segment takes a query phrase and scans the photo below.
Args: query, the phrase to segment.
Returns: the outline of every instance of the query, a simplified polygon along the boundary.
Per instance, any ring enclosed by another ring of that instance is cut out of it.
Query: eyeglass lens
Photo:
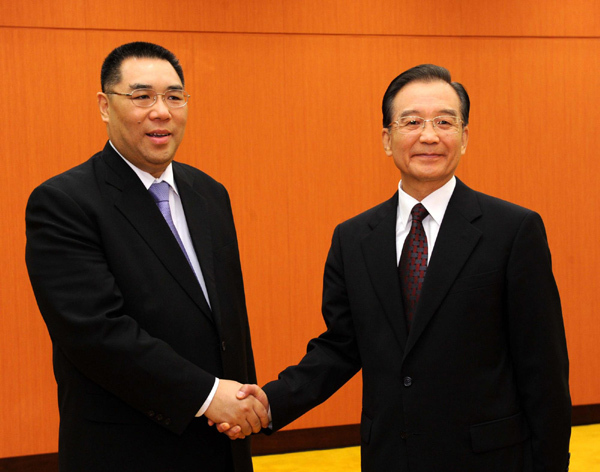
[[[136,90],[131,94],[131,98],[134,104],[140,107],[151,107],[156,101],[158,96],[162,95],[166,104],[171,108],[176,108],[184,106],[187,102],[188,97],[183,90],[170,90],[162,94],[158,94],[156,91],[148,89],[139,89],[141,90]]]

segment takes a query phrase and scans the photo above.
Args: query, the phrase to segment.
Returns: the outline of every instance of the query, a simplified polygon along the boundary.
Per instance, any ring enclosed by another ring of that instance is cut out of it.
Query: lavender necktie
[[[172,219],[169,202],[169,184],[165,181],[157,183],[153,183],[148,190],[153,197],[159,209],[166,221],[174,236],[182,250],[193,271],[193,267]]]

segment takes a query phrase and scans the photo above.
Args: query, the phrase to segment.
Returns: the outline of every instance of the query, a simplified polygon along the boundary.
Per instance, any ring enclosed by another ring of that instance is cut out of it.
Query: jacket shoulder
[[[508,223],[518,225],[525,219],[533,216],[539,218],[539,215],[534,211],[511,202],[472,189],[468,187],[457,178],[457,184],[453,194],[448,205],[445,216],[456,217],[460,215],[467,220],[471,222],[483,222],[487,221],[496,226]]]
[[[66,187],[70,185],[83,184],[82,179],[84,180],[93,176],[94,171],[94,167],[98,160],[101,153],[97,153],[87,160],[71,168],[53,176],[42,182],[39,186]]]
[[[362,225],[373,225],[385,217],[389,217],[392,212],[395,218],[397,210],[398,198],[397,191],[391,198],[342,222],[338,226],[342,228],[355,228]]]
[[[509,214],[516,215],[526,216],[532,213],[535,213],[535,211],[514,203],[477,191],[473,191],[483,210],[490,209]]]
[[[214,193],[214,192],[227,194],[227,191],[224,185],[206,173],[195,167],[181,162],[173,161],[173,169],[176,177],[182,178],[192,186],[202,191],[201,193]]]
[[[93,156],[88,160],[54,176],[37,185],[32,191],[29,197],[28,204],[34,200],[49,203],[48,199],[50,195],[63,195],[72,200],[79,200],[89,198],[97,198],[97,183],[95,167],[100,163],[99,158],[100,153]]]

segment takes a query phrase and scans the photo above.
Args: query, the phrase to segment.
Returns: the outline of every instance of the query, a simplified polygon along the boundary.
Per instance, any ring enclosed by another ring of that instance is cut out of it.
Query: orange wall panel
[[[535,9],[532,2],[461,2],[457,9],[426,0],[408,12],[385,3],[361,1],[177,2],[172,5],[178,24],[172,25],[164,5],[153,2],[45,2],[33,0],[0,4],[0,110],[5,120],[0,152],[5,167],[0,174],[0,212],[4,219],[0,232],[0,365],[0,457],[51,452],[57,450],[57,413],[55,385],[51,370],[51,343],[32,295],[24,264],[24,209],[29,192],[40,182],[85,160],[104,145],[106,135],[96,107],[100,63],[115,46],[131,40],[151,40],[173,50],[182,61],[191,98],[187,134],[176,158],[201,168],[225,184],[230,192],[238,231],[259,380],[263,384],[303,355],[307,341],[325,328],[319,311],[323,267],[334,225],[392,196],[400,175],[381,147],[381,98],[389,82],[404,69],[428,61],[449,67],[455,79],[465,84],[472,99],[470,146],[459,167],[459,177],[473,187],[537,210],[545,219],[562,300],[571,360],[571,383],[574,405],[600,403],[600,325],[597,321],[600,220],[600,190],[593,179],[600,169],[595,153],[600,147],[599,119],[600,79],[594,68],[600,54],[598,5],[578,0],[568,6],[553,0],[553,8]],[[357,423],[360,417],[360,375],[328,401],[290,426],[295,428]]]
[[[462,0],[458,2],[440,2],[436,0],[425,0],[412,4],[379,0],[234,0],[224,1],[202,0],[178,0],[167,5],[146,0],[131,0],[123,2],[113,0],[101,1],[63,0],[56,2],[45,0],[25,0],[21,2],[1,2],[0,7],[0,26],[147,31],[275,33],[445,36],[596,37],[600,28],[600,3],[588,0],[543,0],[492,0],[485,2],[477,0]]]

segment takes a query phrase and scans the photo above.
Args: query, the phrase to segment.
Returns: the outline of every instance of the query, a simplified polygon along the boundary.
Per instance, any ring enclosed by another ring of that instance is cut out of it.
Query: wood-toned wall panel
[[[600,49],[597,38],[394,37],[392,27],[386,36],[337,34],[341,30],[375,25],[369,8],[325,2],[320,11],[314,1],[300,2],[272,2],[271,25],[278,22],[294,31],[329,27],[332,34],[249,34],[94,30],[111,19],[94,4],[59,15],[69,2],[61,2],[54,10],[41,4],[38,13],[5,2],[0,9],[10,14],[0,19],[21,27],[0,27],[0,87],[5,97],[0,103],[6,134],[0,144],[5,169],[0,174],[1,254],[0,315],[0,457],[56,451],[58,417],[48,335],[36,307],[24,267],[24,209],[28,194],[42,181],[88,158],[103,145],[106,135],[96,107],[100,62],[113,47],[131,40],[149,40],[163,45],[178,54],[186,72],[186,87],[192,95],[187,133],[177,158],[196,166],[223,182],[230,191],[238,231],[259,380],[262,384],[302,356],[308,339],[325,329],[319,310],[323,266],[334,227],[339,222],[393,195],[400,175],[381,149],[381,98],[390,80],[403,70],[424,61],[444,65],[468,88],[472,101],[470,145],[458,173],[472,187],[538,210],[546,222],[557,280],[561,291],[572,366],[571,384],[574,404],[600,403],[600,324],[596,322],[599,254],[596,243],[600,237],[596,151],[600,146],[595,124],[599,119],[600,80],[594,69]],[[357,423],[360,417],[360,378],[356,378],[327,402],[291,425],[291,429]],[[255,4],[235,5],[206,6],[205,23],[220,26],[222,8],[229,8],[229,30],[253,24],[269,31]],[[506,30],[517,31],[527,23],[542,35],[545,13],[532,12],[529,24],[523,17],[525,5],[520,2],[518,18],[506,17],[508,10],[459,7],[459,17],[474,14],[477,21],[497,15]],[[168,28],[157,5],[153,16],[141,17],[141,29]],[[554,17],[555,34],[571,29],[561,6]],[[70,25],[66,30],[22,27],[48,25],[43,21]],[[310,5],[330,20],[313,17],[304,10]],[[591,5],[578,14],[591,18],[596,7]],[[113,29],[135,25],[116,22]],[[434,34],[425,24],[421,34]],[[131,6],[122,5],[129,20]]]
[[[63,0],[57,3],[46,0],[28,0],[20,2],[1,2],[0,7],[0,25],[6,26],[120,30],[148,31],[282,33],[440,36],[481,36],[596,37],[600,28],[600,3],[588,0],[544,0],[495,0],[488,2],[465,0],[458,2],[441,2],[434,0],[423,0],[418,3],[406,3],[385,1],[345,0],[237,0],[223,1],[201,0],[178,0],[167,5],[144,0],[89,2],[78,0]]]

